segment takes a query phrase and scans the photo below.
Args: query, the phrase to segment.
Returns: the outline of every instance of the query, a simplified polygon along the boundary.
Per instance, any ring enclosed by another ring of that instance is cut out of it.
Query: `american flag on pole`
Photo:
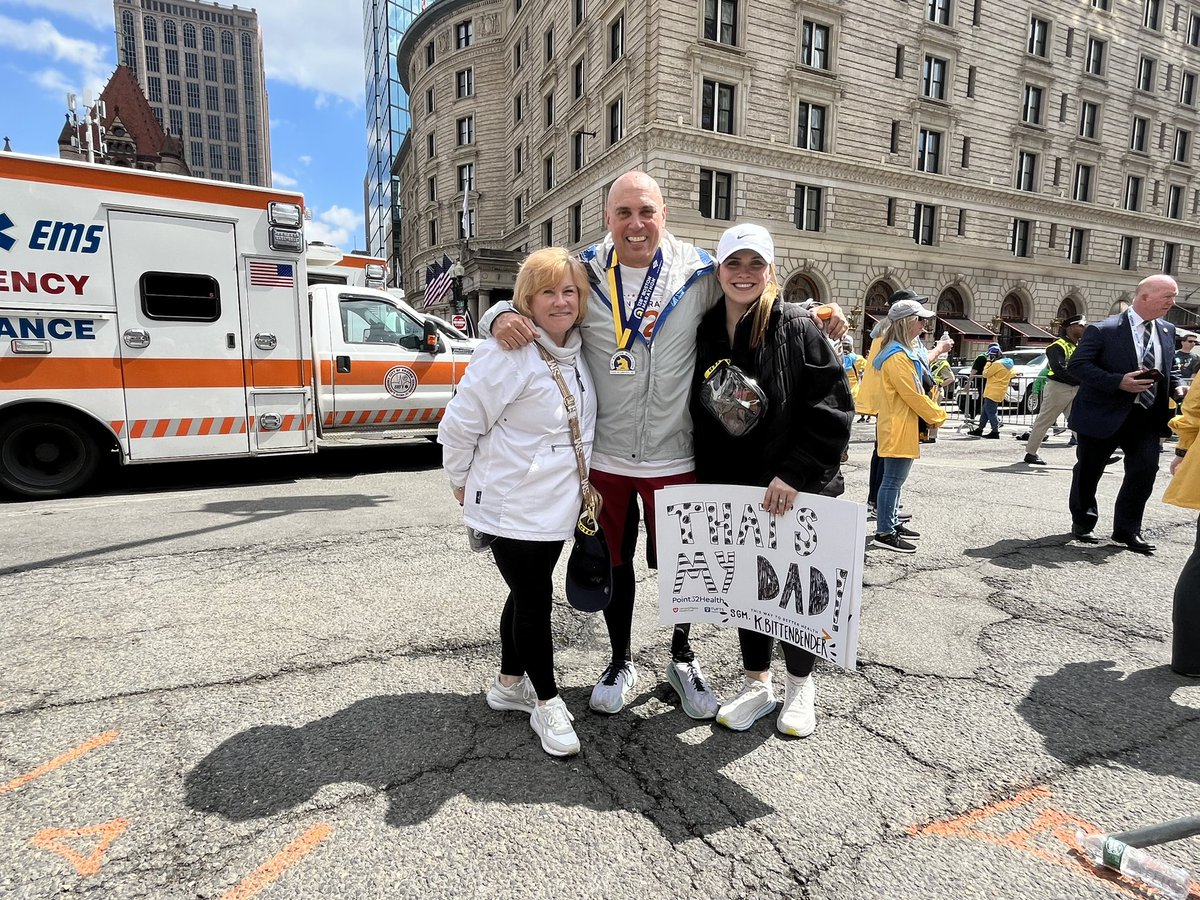
[[[251,286],[276,287],[291,287],[295,285],[294,264],[251,260],[248,264],[249,282]]]
[[[448,256],[444,254],[442,263],[433,265],[436,272],[435,277],[427,285],[424,303],[424,307],[427,308],[441,301],[453,285],[453,276],[451,272],[453,265]]]

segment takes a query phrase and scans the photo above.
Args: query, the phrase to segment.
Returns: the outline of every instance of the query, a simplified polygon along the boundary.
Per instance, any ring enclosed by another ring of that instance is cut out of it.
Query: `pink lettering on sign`
[[[23,293],[40,293],[57,295],[69,292],[78,297],[83,295],[90,276],[58,273],[42,273],[0,269],[0,292]]]

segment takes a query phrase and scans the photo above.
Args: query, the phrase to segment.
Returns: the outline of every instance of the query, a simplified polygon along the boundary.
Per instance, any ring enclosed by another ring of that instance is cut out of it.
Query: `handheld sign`
[[[862,504],[810,494],[798,494],[792,511],[776,517],[760,508],[765,491],[762,487],[690,484],[662,488],[655,493],[661,623],[698,622],[748,629],[794,644],[850,671],[856,663],[866,532],[866,510]]]

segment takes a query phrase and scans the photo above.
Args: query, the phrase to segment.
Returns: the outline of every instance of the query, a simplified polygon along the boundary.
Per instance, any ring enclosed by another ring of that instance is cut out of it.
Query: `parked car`
[[[1036,379],[1046,365],[1046,354],[1044,348],[1019,348],[1004,352],[1003,356],[1013,359],[1013,378],[1009,385],[1007,395],[1000,405],[1000,410],[1020,414],[1036,414],[1040,406],[1041,393],[1035,386]],[[970,417],[978,414],[982,384],[982,378],[971,378],[972,361],[953,368],[960,383],[967,386],[958,393],[958,408]]]

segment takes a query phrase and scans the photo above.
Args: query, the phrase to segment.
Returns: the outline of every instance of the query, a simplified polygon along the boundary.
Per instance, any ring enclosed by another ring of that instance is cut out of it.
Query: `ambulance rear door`
[[[249,448],[238,259],[233,222],[111,209],[108,216],[126,408],[122,437],[127,435],[131,461],[248,454]]]

